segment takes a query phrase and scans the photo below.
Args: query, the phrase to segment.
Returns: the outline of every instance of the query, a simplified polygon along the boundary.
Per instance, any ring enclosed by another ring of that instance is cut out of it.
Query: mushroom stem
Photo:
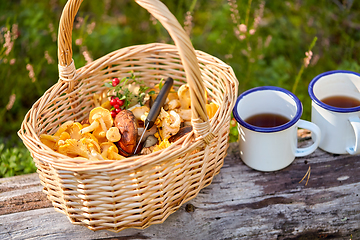
[[[104,160],[103,156],[99,153],[93,148],[90,148],[90,154],[88,155],[92,156],[90,158],[92,157],[96,159],[94,160]]]
[[[54,136],[46,134],[41,134],[40,136],[40,140],[44,139],[47,140],[51,141],[56,142],[60,139],[60,136]]]
[[[99,121],[101,127],[104,132],[108,132],[106,131],[108,130],[104,121],[102,118],[100,118],[96,120]]]
[[[99,126],[99,122],[97,121],[93,121],[90,126],[84,128],[80,130],[81,135],[82,134],[93,131]]]

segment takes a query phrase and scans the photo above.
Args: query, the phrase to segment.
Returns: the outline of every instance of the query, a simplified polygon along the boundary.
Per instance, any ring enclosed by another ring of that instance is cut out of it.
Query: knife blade
[[[136,153],[138,148],[145,133],[148,129],[152,128],[165,102],[168,95],[173,84],[173,79],[170,77],[168,77],[165,82],[161,89],[152,106],[146,119],[145,118],[144,126],[145,126],[142,134],[139,140],[135,149],[134,154]]]

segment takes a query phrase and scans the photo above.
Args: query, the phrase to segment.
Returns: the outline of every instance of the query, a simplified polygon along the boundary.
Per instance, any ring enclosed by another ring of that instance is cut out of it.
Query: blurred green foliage
[[[7,139],[6,143],[0,142],[0,178],[4,177],[8,177],[18,175],[35,172],[36,168],[28,150],[23,146],[13,146],[18,144],[18,139],[11,138],[13,139]]]
[[[307,87],[312,78],[325,71],[342,69],[360,72],[359,57],[360,51],[360,21],[357,17],[360,13],[360,3],[352,0],[263,1],[259,0],[162,0],[183,26],[191,26],[190,36],[195,49],[201,50],[217,57],[232,66],[239,81],[239,93],[254,86],[273,85],[293,90],[295,79],[299,79],[295,93],[303,103],[304,107],[303,119],[310,120],[310,100],[307,93]],[[24,169],[28,169],[28,155],[23,152],[24,147],[20,141],[8,140],[16,138],[16,134],[25,115],[35,101],[51,86],[58,81],[57,58],[57,39],[58,23],[66,0],[41,0],[35,1],[14,0],[0,2],[0,140],[1,152],[0,173],[8,160],[13,166],[13,155],[17,159],[24,159],[15,164],[25,165]],[[106,0],[98,1],[83,1],[74,23],[73,36],[73,57],[77,68],[86,65],[86,52],[94,60],[112,51],[127,46],[155,42],[173,43],[165,29],[144,10],[132,0]],[[309,65],[305,67],[304,62],[305,54],[316,36],[317,40],[312,50],[313,55]],[[231,141],[236,141],[236,128],[232,127]],[[19,170],[13,170],[14,175]]]

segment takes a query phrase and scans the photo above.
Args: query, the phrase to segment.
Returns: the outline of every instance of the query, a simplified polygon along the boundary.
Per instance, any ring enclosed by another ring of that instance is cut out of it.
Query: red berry
[[[116,110],[112,110],[111,113],[112,118],[115,118],[117,114]]]
[[[117,78],[113,78],[115,79],[112,79],[112,85],[113,87],[117,86],[120,82],[121,81]]]
[[[123,100],[119,100],[121,99],[117,100],[117,103],[120,107],[123,106],[125,101]]]
[[[122,109],[119,108],[115,109],[116,113],[116,114],[122,111],[120,110]]]
[[[120,107],[117,103],[114,105],[112,106],[116,109],[119,109]]]
[[[119,103],[117,101],[115,98],[110,100],[110,105],[113,106]]]

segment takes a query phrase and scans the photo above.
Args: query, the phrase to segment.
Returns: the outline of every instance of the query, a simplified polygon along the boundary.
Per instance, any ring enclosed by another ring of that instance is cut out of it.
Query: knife
[[[159,114],[161,109],[163,106],[168,95],[173,84],[173,79],[170,77],[168,77],[165,82],[161,89],[152,106],[146,119],[145,118],[144,127],[145,125],[143,132],[133,153],[134,154],[136,153],[138,148],[145,133],[145,132],[153,126]]]

